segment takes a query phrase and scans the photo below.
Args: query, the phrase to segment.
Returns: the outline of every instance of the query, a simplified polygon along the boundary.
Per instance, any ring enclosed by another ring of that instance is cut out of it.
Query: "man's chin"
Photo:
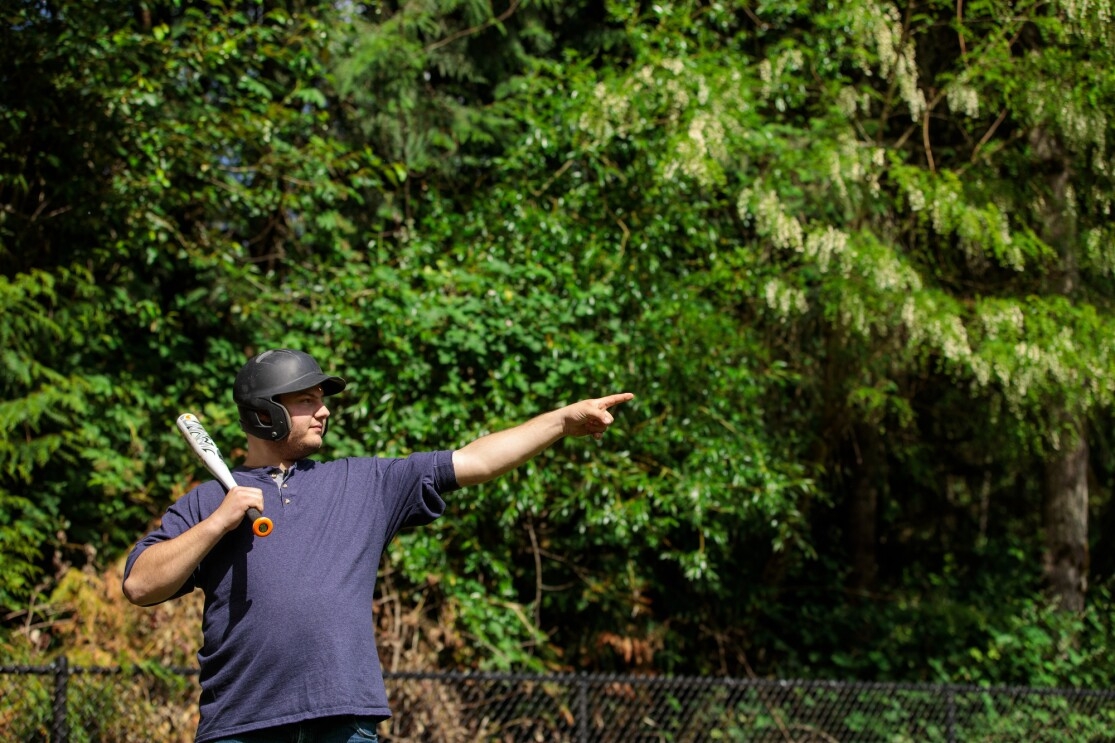
[[[323,442],[321,435],[312,435],[308,434],[296,442],[289,442],[286,448],[285,457],[291,460],[296,461],[312,455],[318,452],[322,448]]]

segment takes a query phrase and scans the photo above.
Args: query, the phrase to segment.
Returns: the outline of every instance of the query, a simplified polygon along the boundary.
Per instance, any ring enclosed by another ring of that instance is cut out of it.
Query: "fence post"
[[[577,685],[577,740],[581,743],[589,743],[588,732],[588,710],[587,687],[588,683],[585,676],[580,674],[575,677]]]
[[[68,679],[70,675],[66,656],[62,655],[57,658],[54,664],[54,690],[52,706],[53,717],[52,728],[52,737],[53,743],[68,743],[67,696]]]
[[[951,743],[956,743],[956,733],[955,729],[956,717],[956,707],[955,690],[951,685],[946,688],[946,710],[947,740]]]

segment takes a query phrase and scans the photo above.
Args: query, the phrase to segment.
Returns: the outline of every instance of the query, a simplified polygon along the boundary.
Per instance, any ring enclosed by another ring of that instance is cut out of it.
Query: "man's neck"
[[[268,468],[277,468],[285,472],[294,466],[294,460],[284,458],[278,448],[269,442],[249,438],[248,447],[248,453],[243,465],[249,469]]]
[[[242,466],[249,469],[272,468],[276,468],[285,471],[294,467],[296,462],[279,459],[253,459],[249,457],[244,462]]]

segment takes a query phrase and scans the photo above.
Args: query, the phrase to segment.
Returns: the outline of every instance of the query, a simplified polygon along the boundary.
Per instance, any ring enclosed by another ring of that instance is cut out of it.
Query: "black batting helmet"
[[[279,395],[320,386],[325,395],[333,395],[343,390],[347,384],[343,378],[324,374],[316,361],[304,352],[288,349],[278,349],[263,352],[251,358],[238,373],[234,385],[234,400],[239,410],[239,420],[243,431],[263,439],[277,441],[284,439],[290,432],[290,416],[286,408],[276,400]]]

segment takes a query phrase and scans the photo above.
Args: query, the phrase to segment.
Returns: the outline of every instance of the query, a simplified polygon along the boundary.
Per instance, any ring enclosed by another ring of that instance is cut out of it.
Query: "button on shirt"
[[[278,467],[270,469],[270,475],[272,480],[280,489],[279,493],[281,505],[289,505],[291,501],[288,493],[281,492],[290,486],[286,481],[289,475],[295,471],[295,468],[283,469]]]

